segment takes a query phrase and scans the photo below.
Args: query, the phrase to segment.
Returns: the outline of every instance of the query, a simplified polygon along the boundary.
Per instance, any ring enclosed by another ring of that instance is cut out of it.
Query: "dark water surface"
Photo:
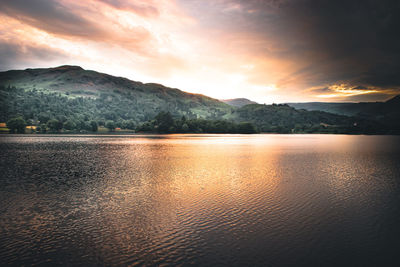
[[[5,265],[158,265],[297,266],[400,266],[400,138],[393,136],[295,135],[175,135],[153,136],[27,136],[0,136],[0,264]]]

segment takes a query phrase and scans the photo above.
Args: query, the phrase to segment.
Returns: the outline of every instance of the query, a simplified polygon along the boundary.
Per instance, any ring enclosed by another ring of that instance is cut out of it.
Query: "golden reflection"
[[[107,236],[112,238],[113,248],[107,248],[111,254],[126,251],[126,255],[148,255],[149,262],[162,256],[169,255],[168,250],[176,250],[175,244],[185,244],[188,239],[193,246],[209,231],[217,230],[230,232],[226,228],[240,226],[235,230],[245,232],[244,237],[255,231],[252,225],[268,219],[275,229],[282,229],[273,223],[277,222],[297,233],[301,232],[302,222],[309,219],[311,211],[322,214],[333,205],[340,205],[341,200],[348,199],[358,190],[374,193],[373,187],[369,191],[363,187],[365,179],[373,175],[374,167],[364,169],[358,174],[359,168],[366,166],[371,159],[354,162],[354,155],[349,157],[347,153],[362,152],[365,147],[364,142],[372,142],[366,137],[358,141],[359,136],[329,135],[165,135],[160,136],[150,135],[124,138],[111,137],[105,142],[113,149],[106,149],[104,157],[107,162],[105,179],[90,190],[101,190],[101,195],[95,198],[100,211],[101,224],[107,226]],[[367,201],[372,196],[368,193],[365,197],[357,197],[356,201]]]
[[[315,167],[321,175],[321,179],[323,179],[330,194],[334,196],[339,201],[346,201],[361,207],[364,205],[370,206],[372,202],[371,199],[379,199],[376,195],[388,186],[387,182],[382,181],[380,177],[390,177],[390,172],[386,175],[377,175],[378,171],[389,171],[383,167],[387,163],[384,159],[379,157],[379,147],[387,147],[382,142],[379,136],[361,136],[338,135],[330,138],[334,149],[331,149],[318,159]],[[358,155],[356,159],[353,155]]]
[[[243,211],[245,206],[258,206],[267,203],[266,199],[273,198],[279,184],[278,163],[279,158],[278,147],[267,138],[237,136],[205,135],[200,136],[180,135],[152,136],[114,140],[118,143],[124,144],[118,154],[110,157],[109,175],[114,176],[104,189],[106,195],[110,198],[105,202],[104,217],[114,234],[116,244],[122,248],[129,244],[133,245],[135,241],[128,239],[133,233],[123,235],[117,233],[126,232],[132,224],[132,220],[141,221],[142,229],[133,229],[135,237],[150,240],[154,246],[162,240],[169,239],[175,230],[190,227],[186,230],[191,233],[196,227],[190,220],[195,217],[198,224],[204,223],[210,219],[223,216],[228,211],[238,213],[230,215],[236,218]],[[119,166],[118,171],[112,166]],[[140,250],[146,248],[134,248]]]
[[[134,135],[121,137],[111,136],[40,137],[34,141],[48,148],[42,150],[37,160],[33,157],[20,157],[15,162],[25,165],[31,164],[32,171],[23,186],[14,185],[14,191],[5,191],[6,216],[5,231],[18,234],[20,241],[7,244],[17,250],[26,239],[32,248],[43,244],[62,252],[64,248],[75,250],[83,257],[93,257],[104,265],[161,265],[161,263],[175,265],[184,257],[186,262],[191,262],[190,256],[199,258],[208,253],[226,247],[235,253],[236,248],[247,249],[249,244],[268,246],[269,250],[290,246],[297,241],[302,244],[311,237],[318,242],[322,231],[331,230],[331,225],[346,222],[353,217],[357,222],[352,229],[359,229],[359,220],[374,224],[391,193],[396,193],[398,172],[397,163],[388,152],[399,151],[393,144],[398,142],[398,137],[326,135]],[[24,148],[32,138],[22,137]],[[74,149],[68,147],[72,142]]]

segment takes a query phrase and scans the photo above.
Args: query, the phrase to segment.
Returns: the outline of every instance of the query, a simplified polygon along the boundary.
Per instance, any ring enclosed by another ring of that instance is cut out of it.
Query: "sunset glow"
[[[79,2],[70,0],[46,1],[0,0],[0,70],[48,67],[69,64],[138,81],[159,83],[189,92],[204,94],[219,99],[244,97],[262,103],[270,103],[316,101],[370,101],[385,100],[400,92],[398,53],[389,46],[399,41],[394,39],[388,46],[380,46],[385,33],[394,29],[398,21],[389,21],[382,32],[381,40],[375,40],[359,24],[351,25],[349,31],[340,28],[339,22],[332,23],[320,12],[314,17],[306,17],[305,13],[317,12],[318,7],[305,1],[298,11],[297,1],[256,1],[222,0],[217,1],[175,0],[154,1],[92,0]],[[345,17],[352,15],[353,7],[344,7],[338,11]],[[362,7],[358,7],[362,21],[371,19],[361,11]],[[351,48],[360,43],[365,47],[356,51]],[[345,84],[347,88],[338,88],[338,84]],[[330,32],[329,39],[324,35],[324,31]],[[326,25],[327,29],[318,28],[320,24]],[[372,27],[381,28],[378,21]]]

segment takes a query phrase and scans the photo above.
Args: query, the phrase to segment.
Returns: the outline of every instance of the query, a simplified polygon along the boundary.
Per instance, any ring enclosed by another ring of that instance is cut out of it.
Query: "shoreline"
[[[157,136],[180,135],[219,135],[223,136],[232,135],[241,136],[264,135],[283,135],[287,136],[306,135],[340,135],[363,136],[400,136],[400,134],[371,134],[359,133],[361,134],[355,133],[326,133],[322,132],[316,133],[278,133],[264,132],[248,134],[238,133],[155,133],[151,132],[145,133],[147,132],[135,133],[98,133],[92,132],[94,133],[30,133],[20,134],[4,133],[0,133],[0,136],[20,136],[18,137],[25,136],[30,137],[35,136],[39,137],[50,136],[48,137],[55,136]]]

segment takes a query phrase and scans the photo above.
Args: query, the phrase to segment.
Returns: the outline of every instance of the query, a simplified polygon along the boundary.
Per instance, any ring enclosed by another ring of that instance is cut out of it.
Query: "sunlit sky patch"
[[[370,101],[385,100],[400,92],[400,39],[398,34],[400,5],[398,1],[365,1],[257,0],[216,0],[212,1],[194,0],[166,0],[162,1],[142,0],[92,0],[84,1],[62,0],[12,0],[0,0],[0,70],[48,67],[68,64],[128,78],[136,81],[161,83],[168,86],[221,99],[244,97],[262,103],[317,101]]]

